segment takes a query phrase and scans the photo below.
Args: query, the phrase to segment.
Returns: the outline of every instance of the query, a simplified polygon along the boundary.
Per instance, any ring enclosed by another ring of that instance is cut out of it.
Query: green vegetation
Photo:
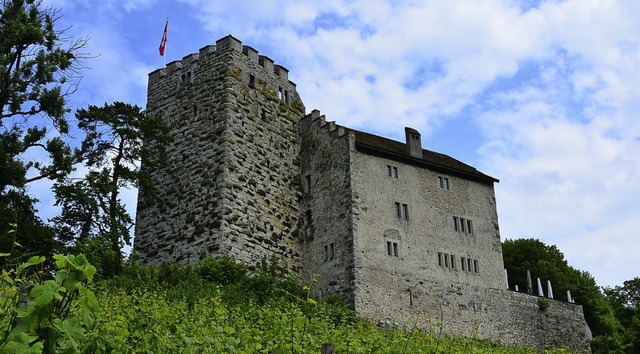
[[[165,265],[158,267],[144,267],[130,261],[120,276],[90,284],[95,269],[87,263],[84,256],[55,256],[57,271],[53,279],[42,281],[43,274],[37,272],[25,277],[25,270],[37,267],[45,260],[41,257],[34,257],[14,272],[4,272],[0,305],[3,314],[0,335],[0,353],[52,353],[57,352],[132,353],[319,353],[323,343],[333,343],[337,353],[535,353],[528,349],[504,347],[494,343],[472,339],[455,339],[411,329],[379,328],[360,318],[334,298],[318,304],[307,296],[310,288],[301,286],[275,260],[265,261],[259,269],[251,270],[228,257],[210,258],[192,266]],[[38,283],[30,292],[31,300],[26,307],[18,308],[21,285],[30,282]]]

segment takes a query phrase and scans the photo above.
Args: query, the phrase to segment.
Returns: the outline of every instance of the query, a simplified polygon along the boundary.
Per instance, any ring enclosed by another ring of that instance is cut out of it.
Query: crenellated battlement
[[[308,121],[313,124],[315,123],[317,127],[326,131],[334,137],[342,137],[346,135],[352,131],[350,129],[336,124],[335,121],[326,121],[325,115],[322,115],[319,110],[315,109],[310,113],[308,114],[301,120]]]
[[[243,45],[241,41],[229,35],[216,41],[216,45],[208,45],[203,47],[196,53],[192,53],[184,57],[180,60],[173,61],[167,64],[165,68],[161,68],[154,71],[149,74],[149,78],[150,82],[162,79],[182,71],[189,71],[200,62],[204,62],[226,51],[235,51],[241,53],[258,67],[262,69],[265,74],[274,76],[295,88],[296,84],[288,79],[289,70],[285,67],[275,63],[272,59],[267,56],[259,54],[257,50],[247,45]]]

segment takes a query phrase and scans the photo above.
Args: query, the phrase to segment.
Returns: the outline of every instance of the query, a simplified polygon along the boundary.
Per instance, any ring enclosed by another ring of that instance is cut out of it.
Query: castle
[[[383,320],[426,329],[441,329],[444,333],[468,336],[539,348],[566,346],[580,352],[589,352],[590,333],[579,305],[548,299],[549,307],[541,310],[538,297],[508,290],[504,270],[494,188],[498,180],[448,156],[422,148],[420,133],[407,127],[403,143],[330,123],[317,109],[307,115],[294,83],[288,80],[288,70],[229,35],[149,75],[147,112],[163,117],[172,128],[174,140],[168,148],[169,166],[151,172],[164,203],[154,203],[141,191],[139,196],[134,249],[148,265],[169,262],[191,263],[210,255],[227,254],[252,266],[274,253],[303,278],[316,277],[313,296],[319,299],[333,294],[341,296],[360,314],[375,321]]]

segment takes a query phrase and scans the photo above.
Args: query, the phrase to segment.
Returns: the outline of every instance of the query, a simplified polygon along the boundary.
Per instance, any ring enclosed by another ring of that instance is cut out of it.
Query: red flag
[[[160,43],[159,50],[159,54],[162,56],[164,56],[166,44],[167,43],[168,25],[168,18],[165,24],[163,35]]]

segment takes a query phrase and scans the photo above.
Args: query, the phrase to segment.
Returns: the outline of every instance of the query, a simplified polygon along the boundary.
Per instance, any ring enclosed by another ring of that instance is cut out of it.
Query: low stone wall
[[[395,292],[376,286],[361,287],[357,293],[355,304],[356,310],[364,316],[376,322],[387,319],[406,328],[418,328],[431,332],[435,335],[463,336],[495,341],[510,345],[529,347],[542,351],[543,349],[564,347],[579,353],[590,353],[591,333],[584,319],[582,306],[564,302],[501,289],[491,289],[461,284],[446,284],[434,280],[423,279],[411,287],[395,282]],[[538,301],[544,302],[548,306],[543,310]]]

